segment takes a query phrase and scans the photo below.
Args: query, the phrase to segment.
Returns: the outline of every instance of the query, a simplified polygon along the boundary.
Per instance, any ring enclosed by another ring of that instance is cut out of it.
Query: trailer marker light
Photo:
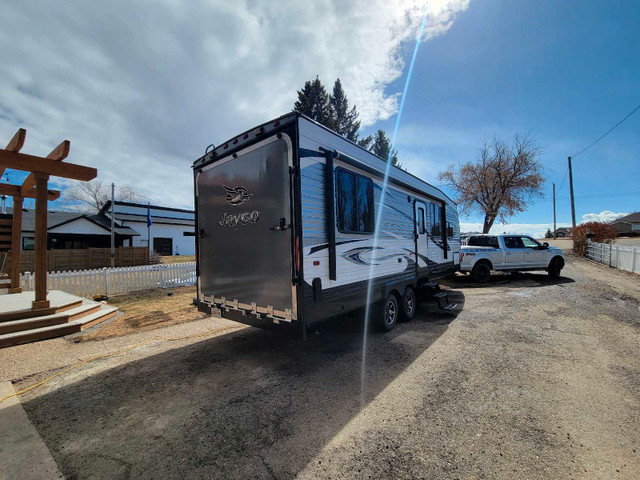
[[[319,266],[320,264],[320,262],[318,261],[314,261],[313,264],[315,266]]]
[[[228,148],[228,144],[225,144],[223,148],[223,149],[227,149]]]
[[[237,144],[238,143],[238,139],[237,138],[233,140],[233,144]]]
[[[262,134],[264,131],[263,127],[261,127],[257,128],[254,132],[254,133],[256,136]]]
[[[276,120],[273,125],[275,128],[275,126],[279,126],[280,122],[279,120]]]
[[[245,139],[247,139],[249,135],[248,133],[245,133],[242,138]]]

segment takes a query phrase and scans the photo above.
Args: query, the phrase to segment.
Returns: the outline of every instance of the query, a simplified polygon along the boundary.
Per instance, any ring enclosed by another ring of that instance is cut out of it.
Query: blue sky
[[[432,182],[447,164],[474,160],[483,138],[491,139],[495,134],[508,141],[516,132],[532,131],[543,151],[540,157],[547,179],[544,198],[536,201],[527,211],[509,220],[514,224],[544,224],[552,221],[552,182],[556,182],[558,222],[571,222],[568,179],[560,189],[567,166],[567,158],[592,142],[640,103],[640,4],[632,2],[561,1],[512,2],[485,0],[471,3],[466,11],[460,15],[447,33],[421,45],[413,74],[397,143],[400,158],[412,172]],[[631,212],[640,210],[640,110],[596,145],[573,160],[577,222],[586,214],[606,211]],[[373,125],[392,131],[393,119]],[[390,90],[401,91],[404,77],[390,85]],[[473,215],[466,222],[482,222],[481,215]]]
[[[413,173],[433,183],[448,164],[474,160],[483,138],[510,138],[517,132],[532,131],[543,151],[540,157],[547,179],[545,196],[501,229],[539,234],[551,223],[551,181],[561,185],[568,156],[579,151],[640,104],[640,3],[628,1],[397,0],[331,0],[263,2],[252,0],[196,0],[192,3],[158,0],[152,10],[140,3],[30,0],[3,5],[4,28],[0,31],[0,137],[7,141],[20,126],[28,130],[24,152],[45,155],[63,139],[71,140],[70,162],[98,167],[100,181],[133,186],[154,203],[187,208],[193,205],[191,165],[211,143],[217,144],[244,130],[289,111],[303,82],[318,75],[328,87],[339,77],[352,104],[357,104],[366,134],[382,127],[391,134],[415,36],[425,9],[429,12],[427,27],[421,43],[396,144],[401,162]],[[617,213],[639,211],[640,111],[602,141],[574,160],[577,220],[606,211]],[[558,222],[570,222],[567,180],[558,194]],[[462,219],[465,229],[472,229],[483,219],[478,215]],[[63,190],[73,183],[52,179],[52,185]],[[64,199],[49,204],[52,209],[66,207]],[[11,173],[12,184],[24,176]]]

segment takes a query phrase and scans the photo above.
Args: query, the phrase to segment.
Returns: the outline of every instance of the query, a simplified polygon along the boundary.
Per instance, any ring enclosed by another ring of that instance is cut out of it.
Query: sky
[[[0,138],[7,142],[20,126],[28,131],[23,153],[45,155],[64,139],[71,140],[70,162],[98,167],[100,181],[135,187],[154,203],[183,208],[193,207],[192,164],[211,143],[217,144],[238,133],[289,111],[305,81],[318,77],[329,87],[339,76],[349,99],[360,111],[364,136],[382,127],[391,135],[418,28],[426,9],[428,16],[409,86],[395,145],[406,170],[438,186],[438,174],[449,165],[476,160],[483,139],[501,138],[509,142],[517,132],[531,132],[537,140],[546,180],[544,197],[531,202],[528,209],[493,230],[541,235],[552,223],[551,185],[555,181],[558,191],[558,226],[571,222],[566,174],[567,157],[581,151],[640,104],[640,4],[630,1],[555,1],[459,0],[390,2],[386,1],[216,1],[100,2],[36,0],[4,4],[0,43]],[[640,110],[593,147],[573,159],[577,219],[611,219],[640,209]],[[463,231],[480,230],[483,216],[476,213],[461,218]],[[10,183],[19,183],[25,175],[9,170]],[[54,187],[65,190],[74,182],[53,180]],[[49,208],[65,208],[65,200],[57,200]]]

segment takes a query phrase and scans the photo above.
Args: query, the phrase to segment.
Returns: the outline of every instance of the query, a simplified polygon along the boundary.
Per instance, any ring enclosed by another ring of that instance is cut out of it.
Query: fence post
[[[104,295],[108,297],[108,274],[106,266],[105,268],[104,266],[102,270],[103,272],[103,277],[104,291],[105,289]]]
[[[612,250],[613,244],[609,244],[609,266],[611,269],[612,265]]]
[[[631,269],[632,273],[635,273],[636,265],[636,254],[637,254],[639,249],[635,247],[633,247],[632,252],[633,250],[632,259],[632,267]]]
[[[26,287],[26,291],[30,291],[31,281],[31,273],[27,271],[28,272],[25,272]]]

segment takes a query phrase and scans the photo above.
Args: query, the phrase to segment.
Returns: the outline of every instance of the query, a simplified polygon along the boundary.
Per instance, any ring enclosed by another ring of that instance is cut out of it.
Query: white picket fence
[[[586,257],[599,263],[638,274],[640,274],[640,247],[629,246],[625,246],[613,244],[598,243],[589,241],[587,245]]]
[[[47,290],[61,290],[65,292],[88,298],[104,295],[114,295],[126,293],[133,291],[157,288],[169,288],[179,286],[194,285],[196,281],[196,267],[194,262],[161,265],[148,265],[140,266],[71,271],[51,272],[47,273]],[[21,275],[21,286],[24,291],[34,290],[34,276],[29,271]]]

